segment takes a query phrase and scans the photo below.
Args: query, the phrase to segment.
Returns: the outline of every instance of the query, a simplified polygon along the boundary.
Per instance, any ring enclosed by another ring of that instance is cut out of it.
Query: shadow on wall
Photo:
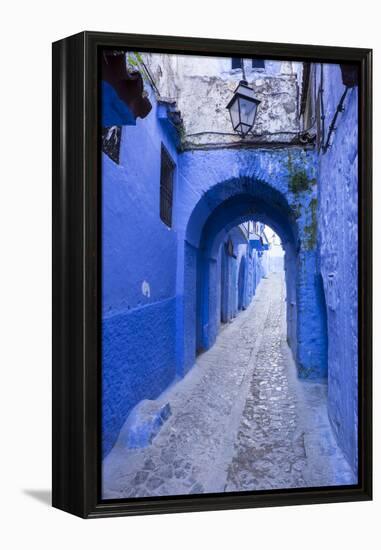
[[[318,297],[317,303],[319,310],[319,315],[322,321],[322,347],[321,345],[322,358],[321,360],[323,365],[325,365],[325,369],[323,372],[323,377],[327,377],[328,373],[328,339],[327,316],[327,308],[324,287],[322,276],[319,272],[316,278],[317,295]]]
[[[245,256],[242,256],[239,267],[238,282],[238,309],[243,310],[246,306],[245,293],[246,289],[247,269],[247,261]]]

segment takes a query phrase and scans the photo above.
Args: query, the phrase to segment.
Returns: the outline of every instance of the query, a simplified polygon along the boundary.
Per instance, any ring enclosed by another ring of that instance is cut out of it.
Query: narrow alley
[[[325,486],[356,483],[353,474],[335,440],[327,414],[327,382],[298,379],[291,353],[286,341],[285,296],[284,273],[273,273],[261,281],[251,305],[222,329],[214,346],[198,357],[196,365],[186,376],[169,387],[155,402],[157,406],[169,404],[171,413],[152,443],[144,448],[129,448],[124,445],[125,429],[121,430],[118,441],[103,462],[104,495],[105,499],[270,489]]]

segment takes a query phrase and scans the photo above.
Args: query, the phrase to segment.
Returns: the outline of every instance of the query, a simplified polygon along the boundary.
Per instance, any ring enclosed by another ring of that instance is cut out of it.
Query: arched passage
[[[231,229],[239,224],[255,219],[273,227],[282,237],[286,252],[286,263],[291,279],[296,270],[295,266],[297,241],[295,235],[296,229],[292,225],[291,214],[286,204],[280,202],[280,198],[278,196],[278,206],[273,203],[268,203],[259,195],[244,193],[232,197],[222,202],[207,219],[200,236],[199,245],[196,250],[198,271],[197,276],[197,291],[198,301],[196,311],[196,324],[198,328],[197,349],[207,349],[214,343],[218,330],[218,323],[215,313],[217,296],[217,264],[218,254],[222,243]],[[292,323],[296,323],[296,313],[291,310],[289,322],[289,340],[292,348],[296,353],[295,327],[291,327]],[[295,284],[295,280],[290,280],[290,297],[294,299],[294,293],[292,288]],[[234,280],[231,286],[235,286]]]
[[[303,375],[316,378],[324,375],[321,362],[322,356],[320,346],[324,346],[324,321],[312,311],[321,311],[315,277],[309,277],[310,264],[314,261],[314,253],[300,253],[300,243],[295,213],[283,194],[268,184],[254,179],[243,177],[230,180],[216,185],[205,193],[196,205],[189,219],[186,231],[184,257],[185,264],[184,277],[184,366],[187,371],[194,363],[196,351],[209,349],[216,339],[220,320],[226,317],[223,298],[218,291],[222,268],[217,261],[221,247],[229,231],[237,225],[254,219],[272,227],[281,239],[285,253],[285,266],[287,297],[287,339],[296,361]],[[304,347],[303,332],[307,329],[313,336],[315,344],[311,346],[311,338]],[[222,253],[223,262],[229,261]]]

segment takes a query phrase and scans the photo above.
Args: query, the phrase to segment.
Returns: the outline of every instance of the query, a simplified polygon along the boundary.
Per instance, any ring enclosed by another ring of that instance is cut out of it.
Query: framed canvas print
[[[371,50],[363,49],[85,32],[53,44],[53,505],[82,517],[92,517],[314,503],[369,500],[372,494],[371,445],[371,162]]]

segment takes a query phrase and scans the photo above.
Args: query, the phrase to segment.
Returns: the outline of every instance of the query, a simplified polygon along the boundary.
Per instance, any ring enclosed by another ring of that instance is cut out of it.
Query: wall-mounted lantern
[[[258,106],[261,102],[255,98],[253,89],[248,84],[246,80],[241,80],[226,108],[229,109],[232,124],[234,131],[241,135],[241,137],[245,137],[254,125]]]

